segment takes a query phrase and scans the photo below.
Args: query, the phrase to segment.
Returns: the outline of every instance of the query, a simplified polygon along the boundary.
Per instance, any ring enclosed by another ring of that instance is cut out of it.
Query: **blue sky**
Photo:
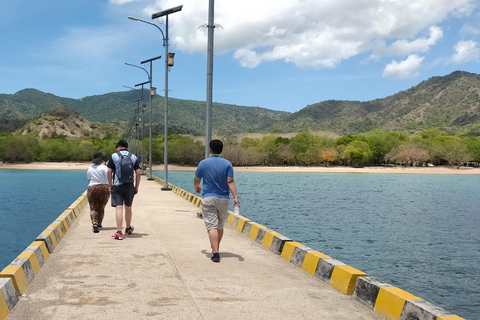
[[[416,85],[433,76],[443,76],[457,70],[480,73],[480,8],[477,0],[215,0],[215,22],[223,28],[215,28],[215,44],[213,100],[217,102],[295,112],[311,104],[331,99],[367,101],[388,96]],[[165,31],[164,21],[150,19],[153,13],[183,4],[183,10],[169,17],[170,52],[175,52],[175,64],[169,72],[169,96],[175,98],[206,101],[207,31],[198,28],[208,21],[208,0],[20,0],[12,1],[0,0],[0,93],[12,94],[25,88],[33,88],[63,97],[76,98],[128,90],[124,86],[132,86],[148,80],[145,71],[124,65],[125,61],[139,66],[141,61],[165,54],[161,34],[154,26],[126,18],[133,16],[156,24]],[[153,84],[162,96],[164,85],[164,59],[153,62]]]

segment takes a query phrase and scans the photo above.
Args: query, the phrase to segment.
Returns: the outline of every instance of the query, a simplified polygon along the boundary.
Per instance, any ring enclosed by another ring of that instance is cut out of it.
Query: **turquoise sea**
[[[369,174],[256,173],[237,172],[235,178],[241,201],[240,214],[266,226],[292,239],[343,262],[424,299],[453,313],[470,320],[480,319],[480,199],[477,195],[480,188],[480,176]],[[0,233],[0,267],[7,265],[34,240],[36,236],[87,189],[86,171],[25,171],[0,170],[0,222],[2,226]],[[169,171],[169,182],[193,193],[193,172],[181,172]],[[154,172],[156,176],[163,178],[163,172]]]
[[[86,171],[61,171],[39,170],[0,170],[0,269],[2,269],[12,261],[50,224],[87,189],[88,182],[86,178]]]
[[[237,172],[235,178],[241,204],[239,213],[296,241],[354,267],[385,282],[398,287],[464,318],[472,320],[480,319],[480,189],[480,176],[385,174],[246,173]],[[193,193],[193,172],[173,172],[168,175],[170,183]],[[163,172],[157,172],[156,176],[163,178]]]

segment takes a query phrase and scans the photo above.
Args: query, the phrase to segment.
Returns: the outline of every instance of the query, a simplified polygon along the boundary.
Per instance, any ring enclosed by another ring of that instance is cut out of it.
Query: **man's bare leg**
[[[214,253],[218,253],[219,247],[219,230],[215,229],[211,229],[208,231],[209,239],[211,244],[212,252]]]
[[[123,219],[123,206],[121,205],[115,207],[116,209],[116,217],[117,231],[122,231]]]
[[[132,227],[131,226],[132,214],[132,207],[126,206],[125,207],[125,216],[126,228]]]

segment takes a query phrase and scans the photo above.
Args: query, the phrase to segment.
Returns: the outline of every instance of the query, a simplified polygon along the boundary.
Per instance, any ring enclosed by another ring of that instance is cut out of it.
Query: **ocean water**
[[[369,275],[398,287],[464,318],[471,320],[480,319],[480,201],[478,195],[480,186],[480,176],[366,174],[257,173],[237,172],[235,178],[241,202],[240,214],[266,226],[294,240],[363,271]],[[0,269],[8,264],[21,252],[59,215],[87,189],[86,171],[0,170]],[[193,193],[193,172],[169,171],[169,182]],[[156,176],[163,178],[163,172],[154,172]]]
[[[385,282],[398,287],[464,318],[472,320],[480,319],[480,197],[480,176],[380,174],[335,174],[289,173],[249,173],[237,172],[235,178],[241,204],[240,214],[251,219],[311,248],[337,259]],[[169,182],[193,193],[193,172],[170,172]],[[156,172],[156,176],[163,178],[163,172]]]
[[[0,170],[0,270],[11,262],[47,227],[87,189],[88,183],[85,171],[61,171],[39,170]]]

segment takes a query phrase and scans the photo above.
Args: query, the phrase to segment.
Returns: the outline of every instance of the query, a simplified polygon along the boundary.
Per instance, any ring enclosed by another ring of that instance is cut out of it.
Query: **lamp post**
[[[168,71],[170,56],[168,50],[168,15],[182,10],[183,5],[182,5],[152,14],[152,19],[161,18],[159,17],[166,16],[166,21],[165,34],[159,26],[153,23],[129,16],[128,19],[135,21],[139,21],[156,27],[161,33],[163,37],[163,45],[165,48],[165,100],[164,133],[164,186],[161,190],[167,191],[172,189],[168,187]],[[173,66],[173,54],[171,59],[172,59],[171,65]]]
[[[141,144],[142,151],[142,176],[144,173],[144,163],[145,159],[144,152],[144,113],[146,109],[146,104],[143,104],[142,102],[142,116],[141,125],[142,145]],[[144,85],[150,82],[148,81],[134,85],[137,87],[141,85],[142,89],[142,97],[141,99],[143,102],[144,98]]]
[[[150,112],[149,139],[149,176],[148,180],[154,180],[152,176],[152,125],[152,98],[150,94]],[[143,68],[129,63],[125,63],[126,65],[135,67],[144,70],[147,74],[149,81],[142,84],[149,83],[150,83],[150,90],[152,86],[152,80],[151,71],[149,74],[147,70]],[[159,58],[161,57],[156,57]]]
[[[141,150],[137,152],[137,156],[141,152],[141,174],[144,175],[144,122],[144,117],[145,105],[142,106],[142,114],[140,118],[140,100],[143,100],[143,85],[147,83],[148,83],[148,81],[137,85],[142,85],[142,97],[132,101],[130,102],[137,102],[137,110],[139,119],[138,120],[140,123],[140,127],[141,129],[138,134],[141,135]],[[127,86],[124,85],[123,87],[134,90],[138,90],[137,89]],[[138,149],[140,148],[140,144],[137,148]],[[124,101],[129,102],[129,101],[124,100]]]
[[[212,139],[212,122],[213,114],[212,116],[213,76],[213,62],[214,40],[214,0],[209,0],[208,29],[208,38],[207,51],[208,55],[207,60],[207,85],[206,118],[206,128],[205,151],[205,158],[209,158],[209,144]]]

